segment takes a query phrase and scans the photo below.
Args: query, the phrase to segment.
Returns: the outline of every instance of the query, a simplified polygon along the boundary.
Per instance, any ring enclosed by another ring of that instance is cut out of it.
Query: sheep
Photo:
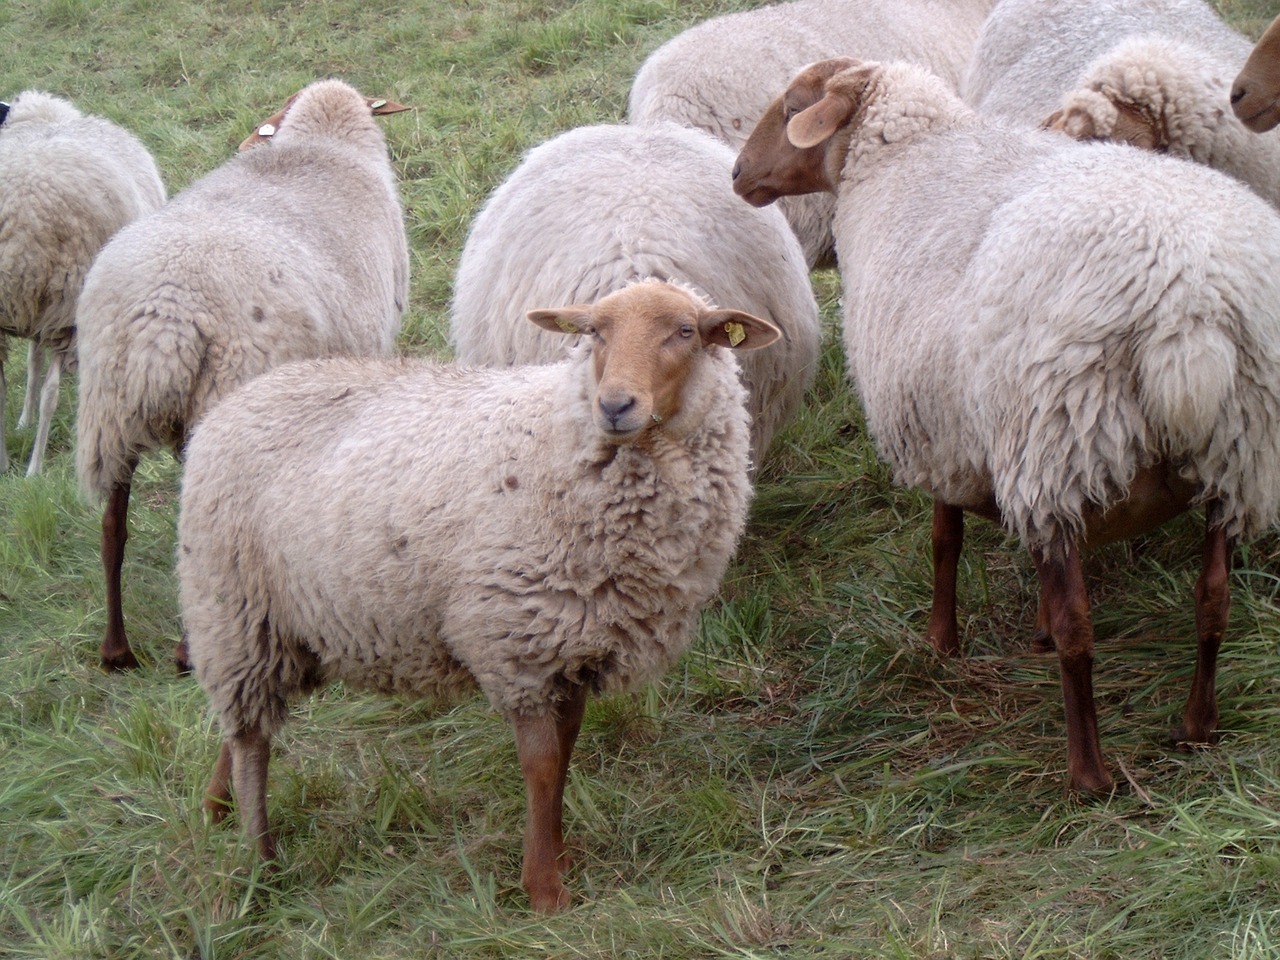
[[[124,629],[120,591],[131,478],[141,454],[171,446],[180,457],[188,431],[217,400],[270,367],[289,360],[328,355],[386,354],[392,352],[408,296],[408,252],[397,186],[382,133],[371,115],[380,111],[345,83],[332,78],[310,84],[289,104],[270,145],[244,151],[176,195],[166,206],[126,227],[105,246],[88,274],[78,310],[80,374],[76,466],[85,495],[106,497],[101,554],[107,583],[107,625],[100,656],[107,670],[137,666]]]
[[[714,595],[745,524],[750,495],[748,418],[734,354],[767,346],[782,335],[770,322],[736,310],[713,308],[690,288],[653,280],[634,283],[592,304],[532,310],[527,317],[544,330],[590,337],[561,363],[500,369],[441,365],[430,361],[325,360],[286,365],[260,377],[210,412],[191,436],[180,501],[178,572],[184,621],[195,674],[219,717],[225,741],[206,794],[206,809],[219,820],[234,787],[245,826],[265,860],[276,854],[266,815],[265,781],[271,735],[284,723],[289,699],[340,677],[348,686],[437,700],[476,688],[512,723],[529,802],[522,881],[535,910],[554,911],[567,905],[561,797],[588,690],[604,693],[633,689],[665,671],[693,640],[701,607]]]
[[[835,190],[847,360],[876,446],[901,481],[934,497],[935,594],[927,635],[939,653],[957,652],[954,580],[965,510],[1000,522],[1029,548],[1040,577],[1045,618],[1057,649],[1064,692],[1070,785],[1083,793],[1105,793],[1113,784],[1100,749],[1091,685],[1093,634],[1080,563],[1080,549],[1138,534],[1199,503],[1206,511],[1205,558],[1196,591],[1197,667],[1177,741],[1208,742],[1218,722],[1213,670],[1227,620],[1229,559],[1234,542],[1275,522],[1280,491],[1280,215],[1245,186],[1209,168],[1114,144],[1087,144],[976,114],[936,79],[911,66],[838,59],[809,66],[769,108],[739,156],[734,187],[745,200],[761,205],[790,190]]]
[[[62,375],[74,366],[74,316],[80,289],[95,254],[116,231],[139,216],[158,208],[165,200],[166,190],[150,153],[134,135],[104,118],[86,115],[65,99],[37,90],[25,90],[10,104],[0,104],[0,251],[0,472],[8,469],[4,424],[6,338],[11,335],[30,339],[26,382],[19,428],[35,422],[36,429],[27,477],[41,473]]]
[[[1280,121],[1280,17],[1276,17],[1250,52],[1232,85],[1230,100],[1234,114],[1255,134],[1272,130]]]
[[[1228,26],[1205,0],[998,0],[981,31],[960,88],[963,99],[981,113],[1036,127],[1061,107],[1064,96],[1077,87],[1090,65],[1125,40],[1142,36],[1175,40],[1191,45],[1207,60],[1210,77],[1226,63],[1240,63],[1249,48],[1248,40]],[[1154,69],[1144,64],[1143,68],[1149,75]],[[1202,66],[1197,58],[1190,65]]]
[[[992,0],[794,0],[763,7],[721,15],[693,26],[663,44],[648,56],[635,76],[628,100],[628,121],[636,123],[670,120],[707,131],[737,152],[775,94],[804,63],[842,54],[878,59],[901,58],[920,63],[958,84]],[[799,238],[811,268],[835,265],[830,223],[833,208],[829,198],[809,196],[784,199],[782,209]]]
[[[778,210],[756,211],[739,202],[729,186],[734,152],[703,132],[668,123],[647,126],[599,125],[570,130],[533,149],[490,197],[474,222],[459,261],[450,315],[450,336],[456,357],[464,363],[499,366],[556,359],[564,354],[565,338],[552,338],[524,320],[525,311],[546,303],[591,302],[633,280],[651,276],[691,285],[714,303],[729,303],[770,321],[783,332],[783,343],[770,351],[746,353],[741,360],[752,419],[753,462],[759,462],[777,430],[793,415],[812,381],[821,340],[818,308],[800,246]]]

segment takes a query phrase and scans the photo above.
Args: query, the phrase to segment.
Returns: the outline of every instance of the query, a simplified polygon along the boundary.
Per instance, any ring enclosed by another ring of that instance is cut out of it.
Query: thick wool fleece
[[[283,723],[287,699],[334,677],[371,690],[438,698],[476,687],[503,713],[539,715],[552,707],[571,681],[609,692],[630,689],[666,670],[694,638],[699,610],[716,590],[744,525],[750,495],[745,397],[731,353],[711,346],[701,354],[677,414],[633,444],[614,445],[602,439],[591,419],[593,383],[589,350],[556,365],[498,370],[441,366],[421,361],[318,361],[287,365],[249,384],[206,416],[190,441],[180,507],[178,573],[191,659],[228,735],[259,728],[269,733]]]
[[[923,65],[956,85],[967,63],[980,28],[994,0],[797,0],[718,16],[687,29],[651,53],[637,73],[629,96],[628,117],[632,124],[668,120],[707,131],[738,151],[776,94],[804,63],[842,55],[875,60],[903,59]],[[827,195],[784,198],[779,204],[800,240],[808,265],[829,261],[833,242],[829,226],[835,202]]]
[[[836,227],[844,285],[846,350],[871,433],[900,479],[955,505],[981,507],[992,493],[1008,527],[1033,546],[1080,534],[1086,504],[1104,509],[1124,498],[1137,468],[1161,459],[1177,464],[1205,497],[1221,500],[1228,534],[1250,534],[1275,521],[1280,495],[1280,245],[1280,217],[1249,189],[1208,168],[1122,146],[1079,144],[1056,135],[1012,128],[968,112],[940,82],[907,65],[888,65],[874,83],[861,119],[836,135],[852,138],[839,185]]]
[[[1065,95],[1060,106],[1065,110],[1077,109],[1090,118],[1096,136],[1105,137],[1115,128],[1118,104],[1137,110],[1155,125],[1158,149],[1218,169],[1245,183],[1274,206],[1280,206],[1280,138],[1256,135],[1247,129],[1230,110],[1230,91],[1241,64],[1240,53],[1248,49],[1248,40],[1241,35],[1228,57],[1200,47],[1192,37],[1187,41],[1141,35],[1121,42],[1087,66],[1076,88]]]
[[[242,153],[174,197],[164,208],[122,230],[103,250],[88,277],[78,313],[81,364],[77,470],[86,493],[105,493],[128,476],[139,453],[177,443],[216,400],[278,363],[316,356],[390,354],[408,296],[408,252],[400,204],[383,137],[362,96],[341,81],[325,80],[308,86],[295,101],[271,143]]]
[[[1205,53],[1220,61],[1235,60],[1238,69],[1251,50],[1252,42],[1227,25],[1206,0],[998,0],[980,33],[960,89],[966,102],[985,114],[1037,127],[1060,105],[1064,94],[1076,87],[1087,67],[1125,39],[1141,35],[1177,38],[1196,45]]]
[[[741,356],[757,461],[775,434],[795,414],[814,375],[821,335],[818,310],[802,251],[779,211],[748,207],[732,193],[734,153],[702,132],[662,122],[648,127],[601,125],[570,130],[531,150],[513,173],[492,194],[474,222],[459,262],[451,311],[451,336],[457,358],[464,363],[499,366],[563,358],[569,339],[542,331],[524,318],[528,310],[561,304],[593,302],[637,279],[652,277],[684,283],[714,303],[728,303],[773,323],[783,332],[783,343]]]
[[[111,236],[130,221],[161,206],[166,192],[152,157],[136,137],[105,119],[84,115],[67,101],[35,90],[17,95],[0,131],[0,365],[7,354],[6,335],[28,338],[54,355],[49,370],[74,359],[74,316],[81,287],[95,255]],[[3,419],[0,415],[0,466],[4,463]]]

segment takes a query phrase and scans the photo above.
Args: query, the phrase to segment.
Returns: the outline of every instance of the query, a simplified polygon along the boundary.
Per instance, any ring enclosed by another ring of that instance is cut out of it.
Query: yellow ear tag
[[[728,336],[731,347],[736,347],[746,339],[746,334],[743,324],[731,321],[726,323],[724,328]]]
[[[571,334],[576,334],[580,332],[577,326],[570,321],[559,316],[556,320],[557,325],[564,333]]]

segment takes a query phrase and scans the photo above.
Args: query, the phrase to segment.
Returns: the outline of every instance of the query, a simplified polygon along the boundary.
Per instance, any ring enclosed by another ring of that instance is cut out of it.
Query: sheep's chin
[[[1280,99],[1272,101],[1248,118],[1241,118],[1241,122],[1249,129],[1255,133],[1265,133],[1276,127],[1280,122]]]

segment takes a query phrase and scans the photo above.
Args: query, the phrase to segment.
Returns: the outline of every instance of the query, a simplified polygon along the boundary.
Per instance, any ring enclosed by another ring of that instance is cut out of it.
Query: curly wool
[[[554,365],[500,370],[448,367],[422,361],[319,361],[287,365],[258,379],[224,403],[195,430],[188,451],[179,522],[178,572],[191,659],[227,733],[280,727],[288,698],[335,677],[360,688],[436,699],[479,687],[497,711],[538,715],[552,708],[568,683],[586,682],[599,691],[627,691],[665,671],[693,640],[700,608],[715,592],[744,525],[749,498],[745,396],[729,351],[707,348],[686,390],[683,410],[635,444],[615,446],[602,440],[591,418],[591,351]]]
[[[1206,0],[998,0],[978,37],[971,60],[959,88],[964,100],[982,113],[1036,126],[1057,109],[1064,94],[1075,86],[1090,63],[1127,38],[1143,35],[1189,39],[1215,58],[1244,60],[1252,44],[1227,25]]]
[[[573,129],[533,149],[488,199],[473,224],[459,262],[451,307],[450,334],[457,358],[463,363],[502,366],[563,358],[567,341],[526,322],[525,311],[557,304],[593,302],[635,280],[648,277],[681,282],[715,303],[732,303],[747,312],[771,321],[783,332],[784,341],[768,350],[744,354],[740,361],[748,392],[755,458],[762,457],[776,432],[794,415],[814,377],[821,336],[818,310],[802,251],[778,210],[749,208],[735,197],[731,189],[732,151],[703,132],[664,122],[648,126],[599,125]]]
[[[1229,56],[1195,43],[1158,36],[1138,36],[1123,41],[1085,67],[1076,88],[1066,93],[1061,102],[1068,133],[1072,133],[1073,113],[1088,118],[1091,136],[1110,138],[1116,129],[1119,104],[1138,112],[1156,129],[1156,149],[1218,169],[1242,181],[1275,206],[1280,206],[1280,139],[1253,135],[1230,110],[1230,95],[1233,80],[1250,46],[1244,35],[1238,35],[1238,43],[1231,43]]]
[[[62,365],[74,363],[75,310],[85,276],[102,245],[123,226],[164,203],[166,191],[151,155],[135,136],[106,119],[85,115],[65,100],[33,89],[17,95],[0,130],[0,299],[0,470],[5,466],[3,411],[3,363],[7,353],[7,335],[32,339],[34,351],[48,350],[52,355],[48,376],[59,376]],[[41,426],[45,431],[56,399],[56,385],[42,405]],[[38,437],[32,463],[36,472],[43,457],[44,438]],[[36,386],[29,382],[26,389],[31,396]]]
[[[175,196],[165,207],[121,231],[103,250],[87,278],[78,315],[81,361],[77,472],[85,492],[103,494],[129,477],[139,453],[181,443],[184,435],[216,400],[277,363],[317,356],[391,353],[408,297],[408,251],[401,209],[385,142],[361,95],[339,80],[325,80],[308,86],[293,104],[272,143],[242,153]],[[338,118],[338,130],[329,130],[316,116]]]
[[[955,505],[981,509],[993,497],[1009,529],[1033,546],[1082,535],[1085,507],[1106,508],[1124,499],[1137,469],[1160,458],[1178,464],[1204,498],[1218,499],[1229,536],[1252,534],[1274,522],[1280,498],[1280,392],[1273,372],[1280,361],[1280,218],[1247,188],[1207,168],[1111,144],[1082,145],[1051,134],[1015,129],[968,112],[940,82],[907,65],[886,65],[876,81],[865,124],[849,126],[848,162],[839,184],[836,226],[844,284],[846,350],[871,433],[900,480]]]
[[[683,31],[650,54],[637,73],[629,95],[628,118],[633,124],[667,120],[705,130],[738,152],[777,92],[785,86],[799,66],[815,60],[845,55],[869,59],[903,59],[923,65],[957,85],[993,0],[793,0],[789,2],[717,16]],[[802,244],[808,266],[828,262],[833,244],[830,225],[834,202],[830,196],[785,197],[779,204]]]

